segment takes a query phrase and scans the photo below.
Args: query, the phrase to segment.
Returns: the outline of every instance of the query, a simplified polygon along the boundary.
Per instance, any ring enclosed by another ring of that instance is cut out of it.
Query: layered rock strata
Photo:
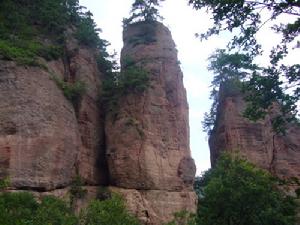
[[[252,122],[242,116],[242,114],[246,106],[243,96],[239,90],[233,87],[223,85],[220,89],[219,97],[220,101],[217,114],[217,121],[209,140],[212,166],[214,165],[221,152],[238,152],[247,159],[260,167],[269,171],[280,178],[286,179],[295,178],[300,179],[300,128],[295,125],[290,125],[286,131],[286,135],[275,134],[272,128],[270,116],[259,122]],[[272,114],[276,114],[276,108]]]
[[[169,30],[160,23],[137,23],[127,27],[123,34],[124,45],[121,56],[122,69],[126,69],[124,64],[129,60],[149,73],[150,84],[143,93],[131,93],[120,98],[117,111],[109,112],[106,118],[106,130],[107,157],[111,184],[117,186],[128,200],[133,196],[135,200],[130,201],[131,207],[144,211],[142,220],[147,221],[147,224],[160,224],[169,220],[174,212],[186,209],[195,210],[195,196],[192,190],[193,181],[195,173],[195,165],[190,153],[189,144],[188,106],[186,98],[186,93],[183,83],[183,76],[178,62],[176,49]]]

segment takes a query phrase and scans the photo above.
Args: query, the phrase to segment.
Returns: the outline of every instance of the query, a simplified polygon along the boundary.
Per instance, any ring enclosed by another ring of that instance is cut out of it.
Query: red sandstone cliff
[[[288,128],[285,136],[273,133],[270,117],[258,122],[252,122],[242,116],[244,110],[246,105],[241,92],[234,88],[229,86],[224,85],[220,87],[219,100],[220,98],[217,114],[217,121],[215,126],[209,139],[209,143],[211,155],[211,161],[213,166],[221,152],[238,152],[247,159],[260,167],[269,171],[280,178],[288,179],[294,177],[300,179],[300,128],[291,124]]]
[[[119,98],[119,110],[117,118],[113,121],[110,114],[105,114],[98,100],[101,92],[103,74],[98,69],[93,49],[82,46],[70,36],[67,41],[65,58],[57,61],[43,62],[47,68],[20,66],[11,61],[0,60],[0,178],[10,177],[11,185],[10,190],[30,190],[37,196],[50,194],[68,199],[70,186],[76,174],[83,179],[87,195],[75,203],[75,208],[84,207],[88,201],[96,197],[99,185],[110,186],[111,190],[122,193],[126,199],[128,208],[145,224],[159,225],[172,219],[173,213],[184,209],[194,211],[196,206],[196,197],[192,189],[195,172],[195,166],[190,154],[189,143],[188,108],[185,91],[182,80],[182,73],[178,64],[176,49],[169,30],[160,23],[148,25],[142,23],[129,26],[124,33],[124,47],[122,51],[122,58],[129,56],[138,64],[142,65],[149,73],[151,82],[150,87],[140,95],[130,94]],[[72,105],[55,82],[53,76],[70,83],[80,81],[85,82],[86,90],[77,106]],[[146,26],[151,26],[154,41],[150,43],[139,42]],[[136,39],[135,45],[131,39]],[[135,123],[130,125],[128,120]]]
[[[195,196],[192,188],[195,171],[195,165],[190,153],[189,140],[188,107],[185,88],[183,86],[183,76],[178,63],[177,52],[169,30],[160,23],[139,23],[128,26],[123,35],[124,45],[121,58],[122,68],[129,57],[135,64],[140,66],[149,73],[150,83],[149,87],[142,94],[129,94],[119,99],[119,105],[117,113],[111,112],[107,115],[105,132],[106,130],[107,157],[111,183],[119,188],[130,199],[131,207],[139,212],[147,224],[157,224],[170,220],[173,213],[185,209],[194,211],[195,207]]]

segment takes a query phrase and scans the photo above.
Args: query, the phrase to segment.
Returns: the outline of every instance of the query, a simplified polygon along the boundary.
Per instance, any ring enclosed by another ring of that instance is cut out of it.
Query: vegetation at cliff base
[[[22,192],[18,193],[0,193],[0,225],[43,225],[47,224],[52,225],[78,225],[78,220],[73,213],[69,207],[61,200],[54,197],[49,196],[43,197],[40,203],[35,200],[32,194],[26,192]]]
[[[279,183],[277,179],[271,176],[269,173],[257,168],[252,164],[236,156],[223,155],[219,159],[216,166],[205,173],[200,179],[196,179],[195,188],[199,198],[197,218],[197,224],[202,225],[237,225],[235,224],[244,225],[294,225],[296,216],[296,204],[294,198],[286,195],[278,188]]]
[[[113,194],[111,198],[102,201],[98,200],[94,200],[89,204],[87,208],[82,211],[79,216],[75,215],[71,208],[62,200],[52,196],[48,196],[42,197],[41,201],[37,201],[32,194],[25,192],[19,192],[15,193],[0,193],[0,224],[3,225],[104,225],[139,225],[137,219],[130,215],[125,208],[124,200],[118,194]]]
[[[113,194],[111,198],[103,201],[93,200],[86,209],[81,212],[80,218],[81,222],[80,225],[104,225],[102,224],[109,225],[139,225],[138,220],[127,212],[123,199],[117,194]]]
[[[280,1],[274,1],[270,0],[262,1],[256,0],[252,1],[234,0],[230,1],[216,0],[189,0],[189,2],[196,10],[205,9],[212,15],[213,24],[205,33],[197,35],[203,40],[215,35],[217,35],[224,31],[228,31],[233,33],[233,37],[226,50],[226,54],[230,55],[239,54],[244,55],[250,59],[249,63],[253,64],[253,60],[262,53],[263,48],[258,41],[257,36],[265,27],[271,28],[276,33],[281,35],[281,40],[275,44],[269,54],[269,63],[262,68],[249,68],[250,72],[245,85],[245,89],[249,95],[246,98],[248,105],[245,116],[253,120],[264,118],[271,110],[273,103],[277,102],[280,107],[280,114],[274,119],[273,124],[276,131],[284,132],[285,124],[292,122],[297,122],[298,111],[297,110],[297,104],[300,99],[300,75],[300,64],[288,64],[285,60],[290,53],[299,50],[300,18],[300,4],[298,0]]]

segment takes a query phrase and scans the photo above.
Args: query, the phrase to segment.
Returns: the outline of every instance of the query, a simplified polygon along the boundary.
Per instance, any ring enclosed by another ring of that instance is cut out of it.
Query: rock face
[[[49,190],[69,185],[77,170],[87,183],[97,184],[107,182],[105,164],[100,162],[104,160],[103,136],[104,127],[99,106],[97,101],[101,83],[93,52],[83,47],[78,49],[78,45],[74,40],[70,40],[67,49],[69,57],[64,60],[46,62],[47,70],[37,67],[31,67],[17,66],[14,62],[0,61],[0,68],[0,178],[9,177],[13,187],[21,189]],[[65,98],[62,91],[53,80],[53,76],[72,82],[79,80],[84,81],[87,87],[87,91],[83,96],[80,104],[75,111],[70,101]]]
[[[137,201],[130,201],[134,208],[140,209],[146,208],[147,219],[143,218],[149,224],[160,224],[167,221],[174,212],[185,209],[195,209],[195,196],[192,190],[192,186],[195,173],[195,166],[190,154],[189,143],[188,107],[182,79],[182,73],[178,64],[177,52],[169,30],[160,23],[140,23],[128,26],[123,35],[124,43],[121,59],[122,67],[129,60],[140,66],[149,73],[150,84],[145,92],[137,94],[128,94],[120,99],[117,111],[109,113],[106,118],[106,130],[107,157],[111,184],[124,189],[125,196],[132,195],[136,196]],[[174,196],[174,200],[169,199],[162,203],[169,196]],[[142,204],[144,207],[139,207],[135,204]],[[167,203],[171,207],[166,207]],[[174,204],[178,206],[172,208]]]
[[[79,145],[79,135],[74,111],[70,102],[64,98],[63,94],[56,85],[47,72],[39,68],[27,67],[29,68],[15,66],[14,63],[1,61],[0,84],[0,148],[0,176],[9,176],[13,186],[17,188],[50,189],[68,184],[73,176],[74,170],[74,164],[78,153]]]
[[[242,116],[242,113],[245,108],[245,103],[242,95],[239,91],[224,85],[220,89],[219,98],[220,96],[220,102],[217,115],[217,122],[215,127],[209,140],[209,144],[211,153],[211,161],[213,166],[221,152],[225,151],[230,152],[238,152],[247,159],[260,167],[269,171],[275,175],[285,179],[295,177],[300,179],[300,128],[296,126],[291,126],[288,128],[285,136],[280,135],[273,133],[270,117],[260,122],[252,122]]]
[[[86,206],[90,200],[96,197],[99,185],[110,186],[111,190],[122,194],[126,200],[128,207],[144,224],[159,225],[171,220],[174,213],[181,210],[196,211],[196,196],[192,189],[195,172],[195,165],[190,153],[189,142],[188,107],[182,80],[182,73],[178,64],[176,49],[169,30],[160,23],[130,25],[124,33],[124,47],[122,53],[122,64],[129,58],[149,73],[150,85],[144,93],[133,93],[122,96],[119,100],[118,111],[105,114],[99,101],[103,75],[98,68],[94,50],[80,45],[71,35],[72,31],[67,39],[64,58],[60,60],[44,62],[46,68],[21,66],[11,61],[0,60],[0,179],[8,177],[11,182],[10,191],[29,190],[37,197],[50,194],[65,199],[70,199],[70,186],[75,176],[79,175],[84,182],[87,196],[74,202],[77,211]],[[86,89],[80,100],[74,104],[66,98],[57,81],[71,84],[79,81],[84,82]]]

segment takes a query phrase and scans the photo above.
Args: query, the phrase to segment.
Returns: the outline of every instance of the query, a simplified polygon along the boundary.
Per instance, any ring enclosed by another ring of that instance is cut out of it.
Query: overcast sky
[[[190,139],[192,155],[195,160],[197,168],[197,175],[210,167],[209,151],[206,134],[202,132],[201,122],[203,119],[203,114],[209,110],[211,103],[209,99],[210,88],[209,88],[213,75],[211,72],[207,71],[207,67],[208,63],[207,58],[213,53],[216,48],[224,48],[229,39],[229,35],[223,34],[220,36],[211,38],[207,41],[201,42],[195,38],[195,32],[204,33],[211,24],[210,16],[203,12],[193,10],[192,7],[187,5],[188,0],[166,0],[160,9],[161,15],[166,19],[162,22],[170,29],[178,50],[179,58],[184,76],[184,82],[187,92],[190,111]],[[122,45],[122,18],[128,17],[131,5],[134,0],[80,0],[80,4],[87,7],[94,15],[94,19],[97,24],[103,31],[100,37],[108,40],[111,44],[110,50],[120,52]],[[267,55],[275,40],[280,40],[279,37],[273,36],[270,29],[266,29],[257,36],[264,48]],[[295,63],[300,59],[300,54],[298,50],[298,54],[291,55],[288,59],[291,63]],[[268,57],[259,57],[258,62],[263,63],[268,61]],[[288,18],[283,17],[283,22]]]

